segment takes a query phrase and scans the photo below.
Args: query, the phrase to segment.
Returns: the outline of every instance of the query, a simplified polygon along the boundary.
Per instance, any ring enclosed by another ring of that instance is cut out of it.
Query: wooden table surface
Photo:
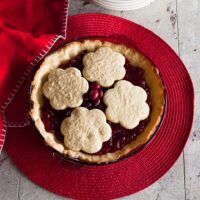
[[[184,151],[178,160],[168,173],[163,176],[159,181],[142,191],[136,194],[121,199],[134,200],[200,200],[200,105],[200,75],[200,0],[157,0],[147,7],[133,11],[112,11],[101,8],[91,3],[87,0],[71,0],[70,11],[70,15],[89,12],[96,12],[112,14],[125,18],[140,24],[146,27],[154,32],[162,38],[178,53],[185,64],[193,80],[195,91],[195,118],[193,128],[188,142]],[[33,183],[22,174],[20,172],[10,160],[4,151],[0,156],[0,200],[58,200],[67,199],[51,193],[38,186]]]

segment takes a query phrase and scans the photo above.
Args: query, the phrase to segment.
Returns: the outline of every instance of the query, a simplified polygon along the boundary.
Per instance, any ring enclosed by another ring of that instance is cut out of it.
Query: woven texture
[[[189,135],[192,126],[193,114],[194,95],[192,83],[187,71],[180,59],[170,47],[157,36],[148,30],[138,25],[126,20],[112,16],[100,14],[85,14],[69,17],[66,42],[87,37],[107,37],[134,47],[141,51],[152,60],[159,70],[164,81],[167,95],[167,109],[163,123],[159,131],[156,136],[149,145],[140,152],[126,160],[110,165],[94,167],[88,167],[71,164],[54,153],[52,149],[43,144],[43,140],[32,124],[23,128],[9,128],[6,143],[6,147],[9,155],[18,168],[33,181],[48,190],[63,196],[78,199],[109,199],[129,195],[147,187],[164,175],[178,158],[182,151]]]

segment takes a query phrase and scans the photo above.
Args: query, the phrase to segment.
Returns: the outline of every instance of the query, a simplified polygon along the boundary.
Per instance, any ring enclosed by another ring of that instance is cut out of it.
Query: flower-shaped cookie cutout
[[[62,69],[58,68],[51,71],[50,72],[48,76],[48,81],[44,83],[42,90],[45,97],[49,99],[52,107],[57,110],[62,110],[68,108],[66,107],[70,107],[72,108],[77,107],[81,105],[83,101],[83,94],[87,92],[89,88],[88,82],[82,76],[81,78],[81,73],[79,69],[72,67],[70,67],[66,69]]]
[[[143,88],[136,86],[129,82],[124,80],[121,80],[116,83],[113,89],[108,90],[104,95],[104,102],[107,106],[106,111],[106,115],[107,119],[114,123],[120,123],[120,125],[127,129],[132,129],[136,127],[139,123],[142,119],[143,120],[148,117],[149,113],[150,110],[148,105],[146,102],[147,98],[147,94]]]
[[[93,52],[86,54],[83,59],[84,68],[83,71],[83,76],[88,80],[92,82],[98,82],[101,86],[106,87],[112,86],[113,84],[116,80],[120,80],[124,77],[126,72],[124,67],[125,61],[125,57],[121,54],[117,52],[112,51],[112,49],[108,47],[101,47],[94,52]]]
[[[81,107],[77,107],[79,108],[75,108],[71,114],[71,116],[64,119],[61,125],[61,131],[64,136],[64,143],[66,147],[74,151],[79,151],[81,150],[88,153],[94,153],[98,152],[101,148],[102,147],[102,143],[108,140],[111,136],[111,129],[110,125],[106,122],[106,118],[104,113],[100,110],[96,109],[88,110],[87,108]]]

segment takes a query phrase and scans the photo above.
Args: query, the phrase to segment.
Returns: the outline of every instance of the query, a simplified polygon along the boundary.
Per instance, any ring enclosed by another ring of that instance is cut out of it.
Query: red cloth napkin
[[[7,122],[4,116],[5,109],[6,109],[18,91],[20,87],[35,66],[50,50],[60,38],[65,39],[66,35],[66,29],[68,9],[68,1],[62,0],[17,0],[13,1],[1,0],[0,3],[0,123],[0,128],[2,131],[0,134],[0,152],[3,145]],[[15,116],[16,121],[19,118],[21,113],[11,113],[12,116]]]

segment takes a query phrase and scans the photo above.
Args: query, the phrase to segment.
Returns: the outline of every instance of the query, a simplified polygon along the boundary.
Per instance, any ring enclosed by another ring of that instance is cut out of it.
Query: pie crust
[[[124,45],[118,44],[112,42],[99,40],[85,40],[81,41],[75,41],[65,45],[60,48],[45,58],[39,69],[37,71],[32,82],[32,89],[31,94],[32,108],[30,114],[35,124],[35,125],[47,144],[60,153],[65,156],[69,158],[86,162],[93,163],[108,163],[116,161],[121,158],[126,156],[133,151],[137,149],[147,143],[151,138],[157,129],[161,121],[164,112],[165,102],[165,92],[163,84],[157,68],[153,65],[151,61],[138,51],[136,49],[130,48]],[[150,90],[152,105],[150,116],[150,120],[142,133],[137,136],[136,140],[134,140],[129,144],[125,146],[121,149],[112,153],[108,153],[100,155],[94,155],[85,153],[80,151],[76,152],[66,148],[63,143],[59,142],[56,138],[53,133],[47,132],[41,118],[41,109],[43,104],[43,100],[42,87],[47,78],[50,71],[56,68],[60,65],[65,63],[72,58],[76,57],[80,53],[86,50],[89,52],[94,52],[98,48],[103,46],[111,48],[113,51],[118,52],[124,55],[129,61],[133,66],[141,67],[144,71],[144,76]]]

